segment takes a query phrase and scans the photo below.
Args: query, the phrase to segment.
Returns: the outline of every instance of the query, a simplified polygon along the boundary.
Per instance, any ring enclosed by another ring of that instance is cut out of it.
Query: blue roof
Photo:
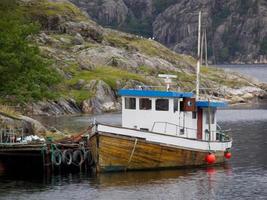
[[[197,101],[196,104],[197,107],[215,107],[213,108],[220,107],[226,107],[229,105],[225,102],[217,101],[206,101],[202,100],[204,101]]]
[[[146,90],[142,90],[126,89],[122,89],[120,90],[119,91],[119,95],[124,96],[129,96],[146,97],[156,97],[173,98],[188,98],[193,97],[193,93],[189,92],[182,92],[164,91]]]

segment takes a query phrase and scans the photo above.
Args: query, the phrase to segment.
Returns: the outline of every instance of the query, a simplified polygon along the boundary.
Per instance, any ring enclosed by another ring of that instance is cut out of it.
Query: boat
[[[115,126],[99,123],[95,123],[90,138],[90,142],[92,153],[96,166],[97,172],[151,169],[206,165],[209,162],[206,160],[215,157],[214,164],[225,162],[232,146],[232,140],[216,126],[216,118],[217,108],[225,107],[227,103],[215,101],[206,101],[202,100],[196,101],[193,97],[193,93],[189,93],[168,91],[160,91],[137,89],[123,89],[118,92],[122,97],[122,126]]]
[[[219,108],[227,107],[227,103],[208,99],[204,100],[199,97],[199,74],[197,77],[196,96],[191,92],[172,91],[170,88],[171,79],[177,77],[172,75],[158,75],[162,78],[164,78],[167,85],[166,90],[156,90],[150,87],[141,87],[129,89],[121,89],[118,93],[122,99],[122,126],[117,126],[94,122],[89,140],[92,156],[95,163],[95,168],[97,172],[104,172],[134,170],[142,170],[168,168],[189,167],[223,163],[231,157],[232,139],[223,131],[218,127],[216,115]],[[198,58],[197,72],[199,72],[200,63]]]

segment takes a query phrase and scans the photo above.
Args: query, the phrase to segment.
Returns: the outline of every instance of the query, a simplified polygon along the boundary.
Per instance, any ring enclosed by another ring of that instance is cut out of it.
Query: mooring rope
[[[126,171],[131,161],[135,151],[138,139],[136,137],[135,141],[134,146],[133,148],[130,156],[126,167],[125,170]]]

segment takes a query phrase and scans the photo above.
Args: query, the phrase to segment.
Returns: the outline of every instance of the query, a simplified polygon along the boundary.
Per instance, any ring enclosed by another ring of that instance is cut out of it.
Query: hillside
[[[159,73],[168,73],[175,74],[179,77],[175,80],[174,87],[187,91],[193,91],[195,82],[195,60],[190,56],[175,53],[159,43],[155,41],[146,39],[133,35],[109,29],[105,29],[90,19],[75,6],[66,0],[22,0],[19,5],[19,9],[27,19],[40,25],[39,32],[28,35],[27,40],[38,46],[42,57],[50,61],[50,68],[55,69],[61,78],[59,83],[49,88],[50,92],[56,94],[50,97],[45,95],[42,100],[33,96],[24,101],[26,111],[35,114],[73,114],[81,112],[86,113],[95,113],[115,111],[120,108],[119,98],[116,91],[120,88],[134,87],[138,85],[150,85],[161,86],[162,82],[156,78]],[[201,83],[201,87],[214,89],[207,94],[212,95],[217,99],[225,99],[233,103],[244,102],[252,101],[255,97],[261,97],[266,94],[260,87],[265,87],[257,82],[248,78],[243,77],[238,74],[229,74],[219,69],[202,67]],[[9,101],[6,94],[1,96],[1,101],[5,103]]]
[[[195,50],[197,38],[197,14],[201,9],[204,13],[203,20],[208,33],[208,46],[209,60],[215,63],[267,63],[267,4],[265,0],[231,0],[226,2],[219,0],[203,0],[199,1],[187,0],[105,0],[101,1],[95,0],[88,1],[86,0],[70,0],[75,4],[87,12],[91,17],[104,26],[110,26],[120,30],[138,34],[148,37],[155,37],[156,40],[179,53],[195,55]]]

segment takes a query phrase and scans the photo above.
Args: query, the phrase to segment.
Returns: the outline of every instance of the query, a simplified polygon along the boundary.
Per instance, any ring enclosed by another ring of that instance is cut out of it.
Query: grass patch
[[[136,50],[149,56],[156,56],[169,61],[170,62],[175,63],[179,62],[180,64],[187,65],[195,65],[196,61],[191,56],[183,55],[178,54],[174,52],[166,47],[155,41],[151,40],[144,39],[133,36],[131,36],[121,35],[116,32],[111,32],[105,36],[105,40],[115,47],[124,48],[128,50]]]
[[[22,114],[20,113],[13,108],[9,106],[5,105],[0,105],[0,113],[2,113],[6,115],[12,117],[17,118]]]
[[[148,75],[156,75],[158,72],[154,69],[153,69],[150,67],[143,65],[138,67],[138,72],[141,73]]]
[[[73,75],[77,74],[78,70],[79,72],[79,67],[78,63],[74,62],[70,62],[66,64],[68,64],[68,66],[63,68],[63,71],[66,73]]]
[[[238,88],[249,85],[247,81],[238,76],[233,73],[230,74],[229,71],[227,74],[224,70],[216,68],[217,67],[201,67],[201,72],[202,78],[216,82],[219,85],[223,85],[232,88]]]
[[[26,14],[30,14],[30,16],[55,16],[59,15],[65,18],[73,20],[78,21],[86,20],[87,19],[85,15],[83,15],[79,8],[68,2],[49,2],[46,0],[40,0],[38,1],[32,2],[28,4],[24,5],[24,10]]]
[[[89,81],[94,80],[102,80],[108,84],[111,88],[116,89],[116,81],[120,80],[120,81],[124,80],[125,81],[130,80],[134,80],[139,81],[145,83],[147,83],[146,78],[142,76],[137,74],[131,73],[125,70],[115,68],[111,67],[97,67],[97,68],[91,71],[77,71],[72,79],[68,81],[68,84],[73,85],[74,85],[81,79],[82,79],[89,82]]]
[[[177,72],[179,73],[175,72],[177,73],[173,73],[178,76],[177,77],[175,80],[177,81],[177,85],[183,90],[186,91],[190,91],[195,87],[195,83],[196,77],[195,75],[185,74],[187,73]]]
[[[70,97],[76,100],[77,103],[81,103],[83,101],[87,99],[90,99],[92,96],[93,98],[93,96],[92,92],[91,92],[87,90],[75,90],[73,89],[68,92],[68,97]]]

